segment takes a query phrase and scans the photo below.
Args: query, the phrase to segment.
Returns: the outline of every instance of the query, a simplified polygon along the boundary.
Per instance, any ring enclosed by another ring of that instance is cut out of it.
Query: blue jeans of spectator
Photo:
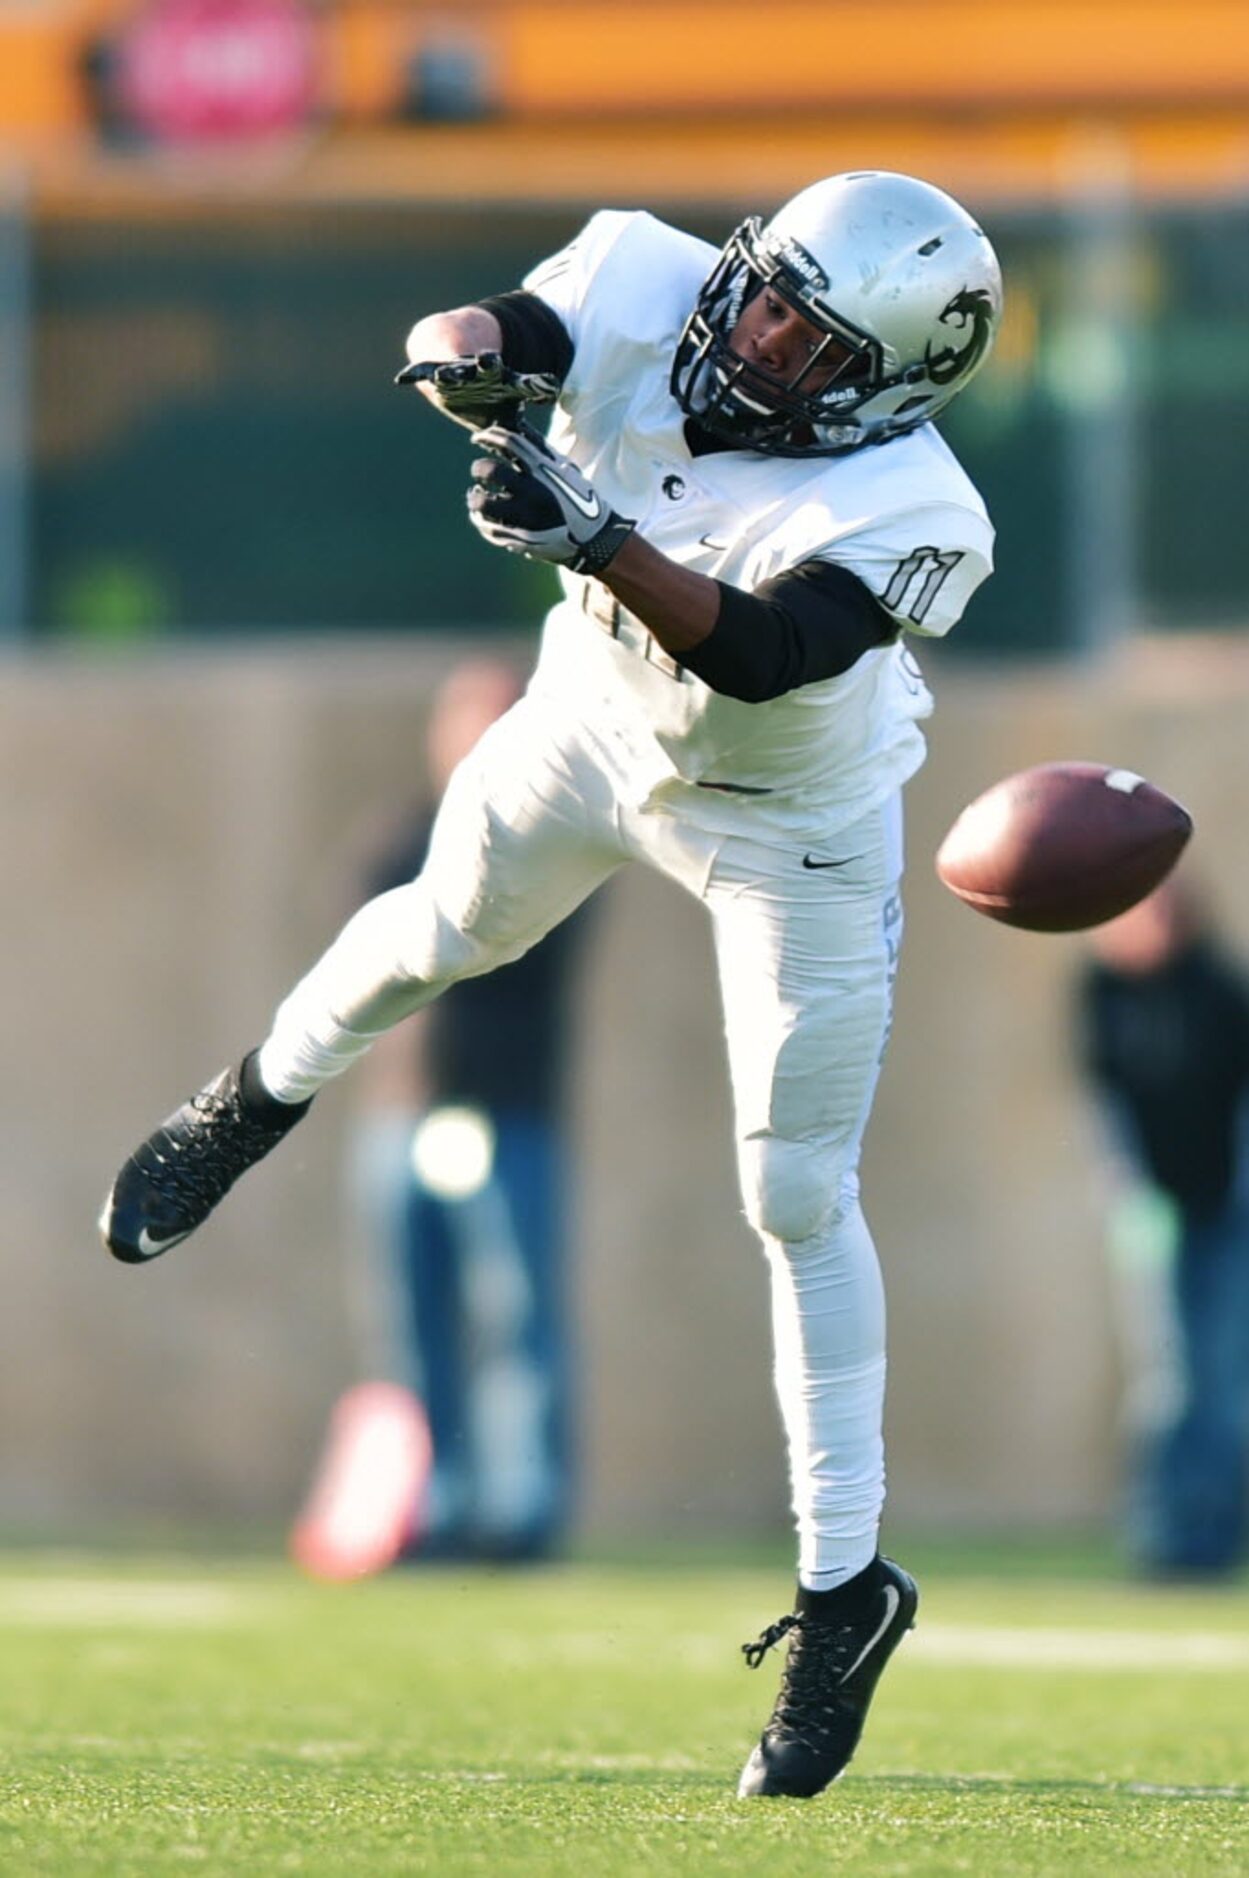
[[[1185,1217],[1174,1273],[1174,1301],[1182,1398],[1176,1419],[1160,1433],[1146,1465],[1146,1499],[1141,1543],[1142,1563],[1163,1570],[1217,1573],[1234,1567],[1249,1547],[1249,1206],[1237,1201],[1214,1215]]]
[[[406,1200],[393,1275],[395,1331],[410,1347],[409,1379],[424,1404],[432,1436],[434,1469],[423,1550],[466,1550],[506,1558],[544,1555],[555,1547],[568,1521],[572,1489],[563,1213],[564,1157],[557,1127],[541,1115],[492,1111],[493,1155],[488,1177],[475,1190],[454,1198],[433,1190],[414,1169]]]

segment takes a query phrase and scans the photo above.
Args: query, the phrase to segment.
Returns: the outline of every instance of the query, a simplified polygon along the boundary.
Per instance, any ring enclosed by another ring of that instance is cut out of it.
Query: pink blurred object
[[[333,1412],[326,1449],[314,1485],[290,1536],[290,1554],[297,1565],[316,1578],[341,1581],[372,1575],[392,1565],[420,1530],[421,1512],[431,1464],[432,1446],[424,1412],[412,1392],[397,1384],[375,1382],[358,1385],[342,1395]]]
[[[313,25],[300,0],[155,0],[126,33],[118,49],[120,101],[135,127],[164,142],[215,141],[260,137],[297,126],[309,116],[315,96],[315,49]]]

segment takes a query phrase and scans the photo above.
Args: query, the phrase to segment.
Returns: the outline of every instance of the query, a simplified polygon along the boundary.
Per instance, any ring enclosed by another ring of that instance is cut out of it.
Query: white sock
[[[318,1038],[306,1030],[285,1032],[279,1025],[262,1046],[257,1054],[257,1068],[262,1084],[277,1100],[293,1103],[301,1102],[315,1095],[324,1084],[339,1075],[366,1053],[381,1032],[362,1035],[336,1026],[328,1037]]]

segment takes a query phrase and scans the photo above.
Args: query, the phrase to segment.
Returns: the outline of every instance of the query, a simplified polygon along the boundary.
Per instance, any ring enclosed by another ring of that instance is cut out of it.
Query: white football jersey
[[[826,558],[856,574],[907,631],[933,637],[948,632],[991,567],[993,532],[977,491],[932,426],[842,457],[791,459],[729,449],[692,457],[669,381],[677,339],[717,254],[710,245],[638,211],[597,213],[571,245],[530,272],[524,283],[559,315],[574,342],[575,358],[553,415],[549,437],[657,550],[684,566],[745,590],[804,561]],[[918,666],[903,642],[867,651],[848,672],[759,703],[718,694],[672,661],[637,623],[626,619],[617,638],[592,618],[607,597],[597,582],[560,570],[564,596],[548,614],[533,689],[579,712],[608,739],[624,770],[633,806],[671,807],[712,828],[734,811],[716,783],[758,793],[759,819],[816,820],[825,833],[854,821],[894,791],[923,761],[925,745],[918,725],[933,703]]]

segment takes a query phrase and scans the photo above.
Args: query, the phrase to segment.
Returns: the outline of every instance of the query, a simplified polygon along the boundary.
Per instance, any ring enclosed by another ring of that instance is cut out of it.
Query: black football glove
[[[472,482],[467,495],[470,521],[486,541],[505,550],[565,566],[580,574],[597,575],[608,565],[636,524],[607,505],[578,467],[526,426],[514,430],[498,424],[475,433],[473,441],[491,454],[472,463]]]
[[[429,385],[431,402],[446,416],[472,430],[496,423],[517,422],[525,404],[553,404],[560,390],[559,380],[550,373],[519,372],[505,365],[500,354],[492,351],[448,361],[419,361],[408,364],[395,378],[396,385]]]

